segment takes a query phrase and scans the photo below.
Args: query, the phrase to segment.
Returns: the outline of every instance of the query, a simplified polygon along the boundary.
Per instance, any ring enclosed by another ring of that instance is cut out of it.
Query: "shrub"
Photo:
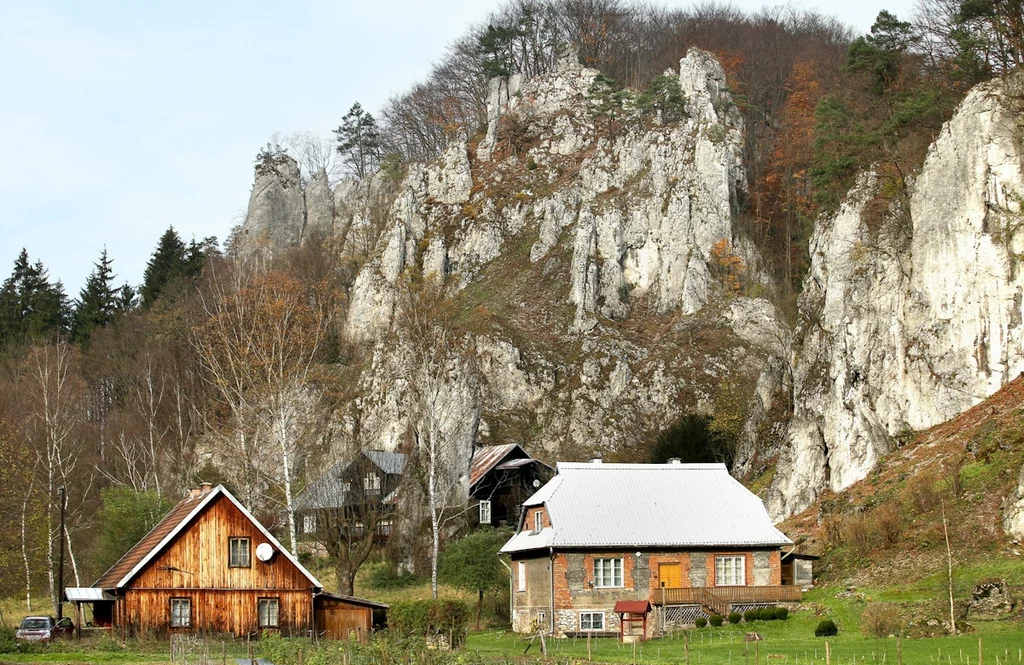
[[[392,603],[387,613],[389,629],[399,634],[429,638],[439,636],[446,638],[451,637],[451,648],[455,648],[461,644],[466,634],[469,611],[466,604],[458,601],[438,599],[434,600],[409,601]]]
[[[723,617],[717,614],[711,616],[709,620],[711,627],[721,627],[723,624]]]
[[[783,621],[788,619],[789,612],[788,608],[783,607],[779,607],[775,609],[775,618],[779,620],[783,620]]]
[[[744,620],[748,623],[758,620],[760,617],[759,611],[755,609],[750,609],[752,610],[747,610],[744,614]]]
[[[394,571],[391,567],[385,564],[381,564],[374,567],[370,572],[368,581],[370,586],[375,589],[400,589],[417,585],[425,579],[408,571],[398,572]]]
[[[823,619],[818,625],[815,630],[815,637],[821,637],[834,636],[838,634],[838,629],[835,623],[830,619]]]
[[[862,614],[861,629],[867,635],[882,638],[898,633],[902,626],[902,622],[897,608],[888,603],[876,603],[869,604]]]
[[[695,624],[697,628],[704,628],[708,623],[708,619],[702,616],[700,616],[695,619]]]
[[[766,607],[759,610],[759,616],[761,620],[769,621],[777,619],[775,608],[770,607]]]
[[[530,156],[527,161],[526,168],[529,170],[533,170],[537,169],[538,165],[533,156]]]
[[[730,624],[735,624],[739,623],[742,618],[741,614],[737,612],[730,612],[728,615],[728,620]]]

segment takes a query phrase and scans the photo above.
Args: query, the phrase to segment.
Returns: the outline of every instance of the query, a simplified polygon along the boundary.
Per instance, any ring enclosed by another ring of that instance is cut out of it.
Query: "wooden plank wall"
[[[312,626],[312,594],[304,591],[226,590],[148,590],[130,592],[118,601],[120,625],[135,633],[151,632],[160,634],[177,631],[170,628],[170,599],[175,598],[191,598],[191,627],[186,631],[227,632],[239,636],[258,632],[258,598],[271,596],[279,598],[279,631],[284,635],[307,632]]]
[[[317,632],[327,639],[346,640],[354,633],[359,639],[366,639],[372,631],[372,609],[328,601],[322,603],[318,601],[318,605],[316,613],[316,624]]]
[[[258,597],[276,597],[280,598],[280,626],[283,633],[312,629],[312,609],[313,585],[303,573],[278,551],[268,564],[255,559],[255,548],[266,540],[262,533],[226,497],[220,496],[210,506],[130,583],[118,605],[118,625],[139,631],[164,631],[169,629],[171,597],[192,597],[192,630],[228,631],[238,635],[254,631],[258,626]],[[228,566],[230,537],[250,537],[250,566],[241,568]]]

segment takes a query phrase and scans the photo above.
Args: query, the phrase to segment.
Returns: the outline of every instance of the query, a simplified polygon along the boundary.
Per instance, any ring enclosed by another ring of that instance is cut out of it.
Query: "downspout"
[[[509,574],[509,586],[510,598],[509,602],[510,610],[510,622],[514,627],[514,588],[513,571],[509,564],[506,564],[503,559],[499,556],[498,560],[501,565],[506,568]]]
[[[552,639],[555,635],[555,601],[554,578],[554,556],[553,547],[549,547],[549,580],[550,602],[551,611],[550,612],[550,628]]]

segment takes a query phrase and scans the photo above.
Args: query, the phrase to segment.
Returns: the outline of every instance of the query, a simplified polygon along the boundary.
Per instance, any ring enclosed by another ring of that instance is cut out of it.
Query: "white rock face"
[[[873,195],[874,182],[866,176],[835,216],[820,223],[811,242],[812,264],[800,305],[803,316],[794,353],[794,411],[786,453],[781,457],[768,504],[773,516],[781,518],[805,508],[824,487],[839,491],[865,476],[892,446],[893,435],[907,429],[924,429],[950,419],[990,395],[1024,370],[1024,329],[1020,323],[1024,277],[1020,269],[1024,239],[1020,232],[1021,160],[1014,114],[1005,106],[1003,83],[982,84],[970,93],[932,147],[913,187],[908,211],[893,210],[881,223],[868,221],[864,206]]]
[[[1002,519],[1003,530],[1006,535],[1018,541],[1024,540],[1024,468],[1019,475],[1017,485],[1011,493],[1005,500],[1002,507],[1003,512]]]
[[[298,164],[289,156],[283,156],[276,164],[273,172],[257,174],[250,197],[246,218],[242,226],[240,240],[247,249],[266,248],[272,251],[299,245],[305,229],[305,205]]]
[[[334,196],[330,188],[326,172],[322,170],[314,175],[304,192],[306,216],[306,224],[303,237],[308,237],[314,234],[321,234],[326,237],[334,234]]]

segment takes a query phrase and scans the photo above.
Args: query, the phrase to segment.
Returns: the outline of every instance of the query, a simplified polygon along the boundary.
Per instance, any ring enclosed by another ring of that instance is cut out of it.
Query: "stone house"
[[[519,633],[541,631],[558,636],[581,634],[618,634],[619,624],[614,608],[617,601],[650,601],[655,613],[648,625],[649,636],[674,625],[691,624],[698,615],[719,614],[801,600],[800,587],[781,585],[781,549],[793,542],[774,526],[761,500],[731,476],[724,464],[682,464],[675,461],[665,464],[558,463],[555,477],[526,500],[518,531],[501,549],[513,558],[512,628]]]

